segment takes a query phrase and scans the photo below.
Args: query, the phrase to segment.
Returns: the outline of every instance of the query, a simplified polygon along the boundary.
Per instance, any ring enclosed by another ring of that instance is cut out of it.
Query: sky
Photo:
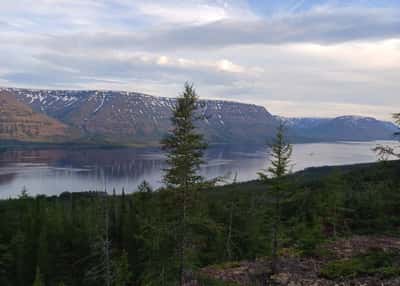
[[[389,120],[392,113],[400,111],[400,0],[166,0],[1,0],[0,5],[0,86],[61,89],[97,89],[135,91],[160,96],[177,97],[186,81],[193,83],[200,98],[223,99],[263,105],[272,113],[284,116],[329,117],[344,115],[365,115]]]

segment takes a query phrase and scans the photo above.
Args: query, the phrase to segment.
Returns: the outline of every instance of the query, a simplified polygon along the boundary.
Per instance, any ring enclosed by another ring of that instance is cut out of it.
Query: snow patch
[[[100,105],[95,109],[93,113],[97,113],[103,106],[106,98],[106,95],[103,95],[102,98]]]

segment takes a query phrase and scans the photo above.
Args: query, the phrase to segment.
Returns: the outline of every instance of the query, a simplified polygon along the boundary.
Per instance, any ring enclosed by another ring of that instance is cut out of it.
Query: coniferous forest
[[[198,173],[206,143],[196,129],[198,97],[192,85],[187,84],[174,109],[172,120],[173,130],[162,142],[169,166],[164,175],[164,188],[154,189],[144,181],[137,192],[128,194],[121,190],[112,190],[81,193],[63,193],[57,196],[30,196],[24,190],[18,198],[0,201],[0,285],[9,286],[43,285],[52,286],[104,285],[108,286],[149,285],[290,285],[315,285],[303,281],[320,281],[324,286],[339,281],[365,281],[371,283],[386,281],[384,285],[399,285],[400,265],[400,162],[382,160],[378,163],[352,166],[314,168],[292,174],[288,170],[291,154],[291,144],[285,140],[285,127],[282,123],[278,128],[276,138],[271,144],[271,165],[265,170],[260,170],[259,180],[245,183],[234,183],[223,185],[220,178],[207,182]],[[387,154],[398,156],[395,150],[379,145],[375,151],[384,158]],[[287,273],[297,272],[295,279]],[[306,275],[297,269],[301,266]],[[312,261],[312,271],[307,268]]]

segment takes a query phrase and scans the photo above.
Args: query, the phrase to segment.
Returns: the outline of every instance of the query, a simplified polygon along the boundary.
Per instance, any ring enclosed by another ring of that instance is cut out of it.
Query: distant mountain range
[[[4,88],[0,90],[0,140],[12,140],[42,142],[76,142],[110,144],[131,144],[156,145],[171,127],[170,118],[172,108],[177,100],[172,98],[156,97],[139,93],[108,91],[94,91],[43,90]],[[352,140],[359,141],[383,139],[391,139],[396,126],[391,123],[365,117],[344,116],[333,119],[325,118],[282,118],[272,115],[263,107],[257,105],[217,100],[201,100],[201,107],[199,111],[204,117],[198,124],[199,129],[210,143],[241,144],[261,144],[266,142],[274,136],[276,127],[280,119],[284,120],[289,128],[289,135],[294,142]]]
[[[157,144],[162,137],[166,134],[171,127],[170,118],[172,114],[171,110],[176,100],[172,98],[156,97],[138,93],[107,91],[64,91],[19,89],[7,88],[6,92],[13,94],[19,102],[31,108],[36,112],[52,118],[68,126],[74,133],[79,132],[81,142],[113,143],[120,144]],[[202,100],[199,112],[204,115],[204,119],[198,122],[198,127],[210,143],[264,143],[275,131],[277,120],[265,108],[257,105],[215,100]]]
[[[390,122],[385,121],[381,121],[371,117],[351,116],[342,116],[334,118],[281,118],[285,121],[291,135],[298,140],[313,141],[361,141],[384,140],[389,140],[394,139],[393,134],[399,129],[396,125]]]

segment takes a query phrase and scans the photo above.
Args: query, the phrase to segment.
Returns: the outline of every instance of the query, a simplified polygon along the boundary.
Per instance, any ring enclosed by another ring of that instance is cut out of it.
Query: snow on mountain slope
[[[305,117],[293,118],[281,117],[277,117],[277,119],[282,119],[289,128],[302,129],[307,129],[315,127],[321,124],[330,120],[332,119],[328,118],[321,118]]]
[[[156,97],[140,93],[130,92],[83,90],[40,90],[7,88],[6,90],[15,94],[18,100],[30,106],[33,110],[43,113],[79,130],[82,136],[120,143],[157,143],[168,131],[171,127],[170,119],[172,109],[175,104],[175,98]],[[391,122],[380,121],[370,117],[352,116],[342,116],[335,118],[288,118],[273,116],[263,107],[255,105],[227,101],[213,100],[202,100],[200,112],[204,115],[204,119],[197,123],[201,131],[210,143],[264,143],[274,136],[278,120],[283,119],[289,128],[289,136],[292,142],[315,141],[336,141],[340,140],[363,141],[385,139],[393,139],[392,135],[398,128]]]
[[[30,105],[34,109],[68,124],[80,129],[82,133],[91,136],[97,136],[105,138],[109,141],[128,143],[132,142],[145,143],[159,141],[171,127],[170,120],[172,109],[175,104],[175,98],[156,97],[139,93],[108,91],[73,91],[51,90],[15,89],[10,88],[9,91],[15,93],[20,101]],[[263,107],[255,105],[216,100],[200,100],[200,111],[204,116],[203,120],[197,123],[200,129],[211,143],[264,143],[275,134],[276,119]]]

